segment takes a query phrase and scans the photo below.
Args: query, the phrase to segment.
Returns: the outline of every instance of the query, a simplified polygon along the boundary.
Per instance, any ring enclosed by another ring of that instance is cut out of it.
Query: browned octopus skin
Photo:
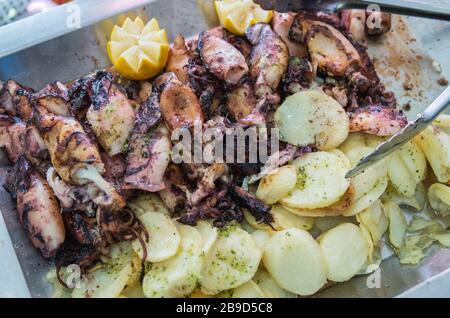
[[[248,72],[248,66],[242,53],[231,44],[221,38],[208,34],[208,32],[202,32],[199,37],[198,43],[198,47],[202,59],[210,72],[215,75],[219,79],[224,81],[230,85],[236,85]]]
[[[40,132],[48,149],[53,166],[64,181],[76,184],[83,185],[87,181],[80,180],[75,176],[78,170],[90,166],[94,166],[101,175],[104,171],[104,165],[100,158],[100,154],[96,145],[92,142],[84,131],[80,123],[73,117],[60,116],[49,113],[41,107],[37,107],[36,125]]]
[[[164,178],[165,188],[158,192],[159,196],[168,208],[172,213],[178,213],[184,210],[186,205],[186,193],[181,189],[188,187],[184,179],[183,172],[180,166],[170,162],[165,172]]]
[[[273,31],[285,42],[288,47],[289,53],[290,56],[299,57],[306,57],[308,54],[304,44],[294,41],[290,38],[289,33],[293,22],[295,18],[295,13],[290,12],[284,13],[274,12],[273,18],[271,23]]]
[[[254,45],[251,53],[250,62],[250,78],[254,81],[255,89],[255,93],[258,98],[262,98],[275,95],[281,80],[288,66],[289,52],[288,47],[280,37],[271,29],[270,25],[262,23],[258,23],[250,27],[246,31],[247,39]],[[275,99],[274,104],[278,103]]]
[[[166,124],[170,131],[173,131],[179,128],[189,128],[195,125],[201,125],[203,122],[203,112],[198,99],[193,90],[188,86],[179,81],[174,73],[167,73],[160,76],[155,82],[156,89],[160,92],[159,101],[159,105],[161,112]]]
[[[356,41],[364,45],[367,45],[366,34],[366,14],[365,10],[353,9],[348,9],[341,12],[341,19],[340,23],[342,28],[346,30],[352,37]]]
[[[66,116],[70,116],[70,112],[69,93],[67,87],[63,83],[59,82],[55,82],[50,84],[36,94],[36,99],[38,104],[44,108],[49,112],[59,115]]]
[[[184,37],[182,35],[178,34],[175,39],[173,45],[170,49],[169,57],[166,69],[166,72],[173,72],[181,82],[185,83],[189,83],[189,77],[187,68],[190,56],[189,50],[186,45]]]
[[[344,77],[349,77],[355,73],[360,73],[372,85],[379,83],[379,79],[377,75],[372,62],[367,54],[365,47],[356,42],[352,42],[350,37],[333,26],[321,21],[321,18],[310,14],[298,14],[295,19],[291,29],[291,36],[295,36],[296,39],[305,43],[315,69],[327,74],[327,76]]]
[[[255,107],[257,103],[257,99],[254,92],[253,84],[249,81],[244,81],[244,82],[232,88],[230,92],[227,94],[226,107],[228,111],[233,117],[238,123],[244,118],[251,114]]]
[[[156,128],[162,119],[162,115],[159,106],[158,96],[159,92],[155,89],[154,93],[141,106],[138,110],[137,116],[136,125],[129,142],[127,158],[126,159],[126,168],[123,189],[137,189],[150,192],[156,192],[164,189],[164,174],[170,159],[171,144],[168,131],[164,127]]]
[[[12,80],[8,80],[3,86],[0,91],[0,114],[5,114],[18,117],[27,122],[32,119],[33,113],[33,105],[35,101],[34,96],[33,97],[34,92],[30,87],[23,86]]]
[[[9,191],[14,192],[17,200],[17,209],[20,221],[29,235],[34,246],[39,249],[45,258],[49,258],[55,255],[57,251],[62,245],[65,239],[65,230],[58,202],[47,182],[31,165],[24,157],[20,157],[16,163],[7,181]]]
[[[389,108],[378,105],[373,105],[371,106],[363,107],[356,110],[356,111],[349,114],[350,120],[350,132],[364,132],[381,136],[391,136],[399,132],[402,128],[406,126],[408,122],[406,117],[403,112],[393,108]]]

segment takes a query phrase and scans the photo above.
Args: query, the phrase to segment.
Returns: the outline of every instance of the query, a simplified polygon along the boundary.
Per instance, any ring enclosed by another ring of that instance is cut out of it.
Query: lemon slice
[[[254,24],[261,22],[268,23],[272,18],[274,12],[264,10],[258,5],[253,2],[253,0],[223,0],[221,1],[215,1],[215,6],[221,25],[231,32],[238,35],[244,35],[247,28]]]
[[[164,68],[168,60],[169,46],[165,29],[160,29],[157,19],[153,19],[146,24],[138,17],[133,21],[127,18],[121,27],[116,25],[113,29],[110,40],[107,47],[109,57],[112,63],[119,72],[126,77],[135,80],[142,80],[150,78],[161,72]]]

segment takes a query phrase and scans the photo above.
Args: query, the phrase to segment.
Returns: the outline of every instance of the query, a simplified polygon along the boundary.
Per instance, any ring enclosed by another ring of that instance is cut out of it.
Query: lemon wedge
[[[260,22],[267,23],[271,21],[273,15],[273,11],[268,11],[264,10],[258,5],[253,2],[253,0],[224,0],[220,1],[215,1],[215,6],[218,17],[222,26],[231,32],[238,35],[244,35],[246,29],[252,25]]]
[[[142,80],[151,78],[162,71],[167,63],[169,51],[169,44],[167,38],[166,31],[160,28],[157,20],[153,19],[146,24],[138,16],[134,21],[129,18],[127,18],[121,27],[116,25],[113,29],[107,47],[108,54],[112,63],[121,74],[130,79],[137,80]]]

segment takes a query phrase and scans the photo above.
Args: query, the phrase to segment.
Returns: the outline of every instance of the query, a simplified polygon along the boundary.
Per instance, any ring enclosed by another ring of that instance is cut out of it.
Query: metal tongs
[[[390,154],[422,132],[424,130],[437,118],[440,113],[442,113],[450,103],[450,87],[447,88],[425,111],[418,115],[415,121],[411,122],[398,133],[385,142],[381,144],[371,153],[365,157],[351,170],[347,173],[346,177],[349,178],[356,176],[361,173],[367,168],[387,157]]]
[[[255,2],[260,4],[265,10],[275,10],[279,12],[283,12],[309,10],[318,10],[330,12],[338,12],[345,9],[371,9],[370,5],[377,5],[382,12],[387,12],[404,15],[443,20],[450,21],[450,6],[445,4],[438,6],[435,4],[425,2],[401,0],[316,0],[255,0]]]

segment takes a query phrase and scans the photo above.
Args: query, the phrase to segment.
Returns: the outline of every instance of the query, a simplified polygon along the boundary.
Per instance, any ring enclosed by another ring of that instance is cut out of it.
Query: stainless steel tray
[[[11,78],[37,89],[54,80],[69,81],[109,65],[105,49],[107,38],[114,24],[122,21],[127,16],[156,17],[167,31],[170,41],[179,33],[188,37],[218,24],[213,9],[211,0],[80,0],[70,4],[79,5],[81,15],[80,28],[75,30],[62,27],[69,15],[68,6],[62,6],[43,14],[34,16],[7,26],[0,29],[0,48],[8,48],[0,59],[0,79],[5,80]],[[370,55],[375,58],[376,66],[387,87],[395,91],[399,100],[399,105],[409,105],[408,117],[412,118],[445,88],[436,84],[441,75],[450,79],[450,23],[411,18],[404,21],[396,17],[395,30],[384,38],[370,44]],[[0,215],[0,297],[46,297],[51,295],[51,289],[44,279],[48,265],[33,247],[19,224],[12,200],[4,190],[0,188],[0,207],[3,219]],[[443,287],[435,282],[450,278],[450,250],[431,248],[428,257],[417,266],[401,266],[395,257],[388,258],[382,263],[379,288],[367,288],[367,276],[359,276],[346,283],[335,285],[319,293],[316,297],[388,297],[408,295],[421,286],[432,284]],[[450,297],[450,291],[448,287],[441,290],[437,295]],[[444,6],[450,4],[439,0],[422,0],[422,2],[434,2]],[[0,183],[6,172],[4,168],[0,168]]]

